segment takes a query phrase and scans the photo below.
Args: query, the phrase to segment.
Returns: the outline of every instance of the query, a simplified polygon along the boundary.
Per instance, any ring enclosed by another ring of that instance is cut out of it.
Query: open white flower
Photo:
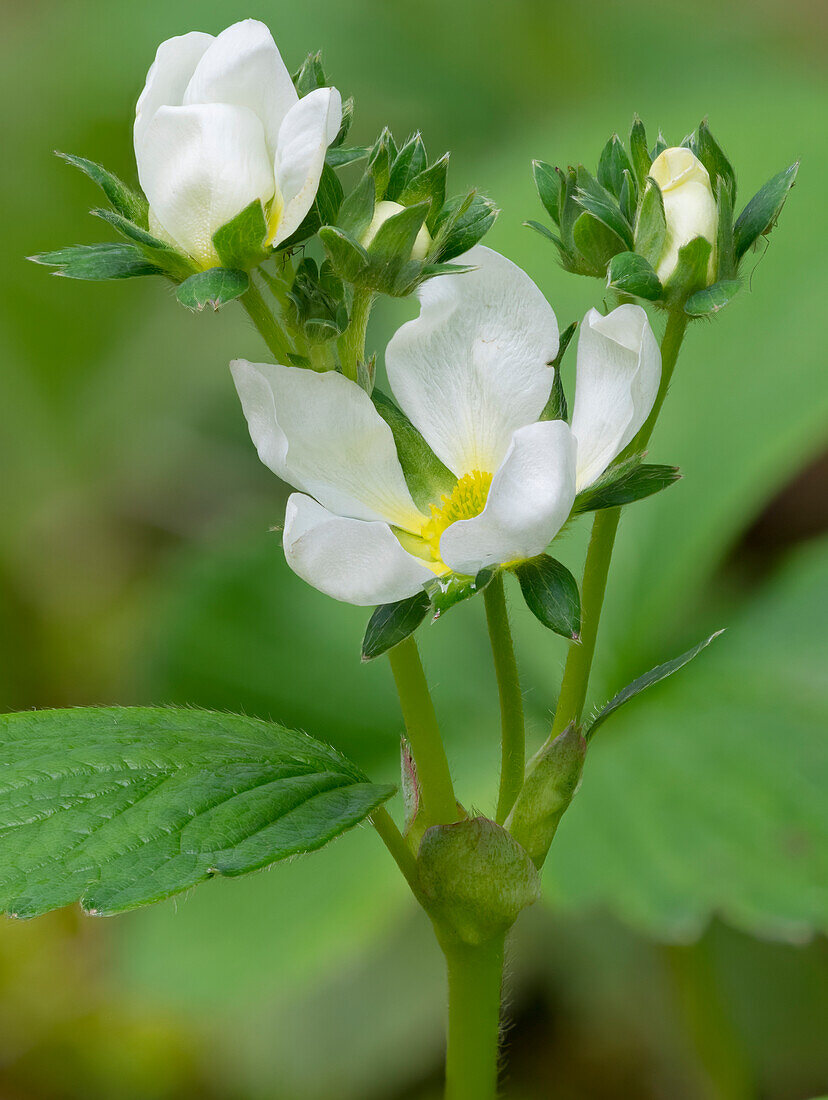
[[[454,479],[454,487],[420,509],[410,494],[391,431],[364,390],[341,375],[237,360],[231,365],[252,438],[264,464],[299,490],[288,501],[284,533],[286,559],[300,577],[334,598],[363,606],[394,602],[415,594],[426,583],[449,572],[472,576],[484,567],[517,562],[540,554],[567,520],[578,488],[591,483],[632,438],[652,408],[660,377],[660,353],[642,308],[626,304],[604,318],[592,311],[585,320],[578,353],[577,390],[572,428],[562,420],[541,420],[551,392],[559,340],[555,314],[529,276],[504,257],[480,245],[462,258],[477,270],[434,278],[420,288],[421,313],[398,330],[387,348],[386,363],[391,386],[400,407]]]
[[[299,227],[316,195],[327,149],[341,125],[341,98],[335,88],[319,88],[300,99],[267,26],[251,19],[232,25],[217,36],[195,31],[161,43],[135,110],[134,145],[140,183],[150,204],[150,228],[206,268],[219,263],[211,238],[216,231],[258,197],[267,210],[268,244],[279,244]]]

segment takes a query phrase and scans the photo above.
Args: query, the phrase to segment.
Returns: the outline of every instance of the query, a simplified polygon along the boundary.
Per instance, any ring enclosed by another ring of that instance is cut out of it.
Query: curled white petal
[[[171,238],[204,268],[219,263],[212,241],[213,233],[256,199],[266,202],[273,196],[274,181],[261,121],[250,109],[222,104],[160,107],[147,128],[136,158],[141,185],[157,220]]]
[[[148,71],[144,88],[137,102],[134,129],[135,152],[137,157],[145,131],[158,109],[163,106],[181,106],[188,83],[199,61],[215,39],[212,35],[195,31],[163,41],[159,46],[153,63]]]
[[[661,377],[661,354],[644,309],[636,305],[623,304],[604,317],[594,309],[588,312],[581,327],[578,344],[575,396],[572,419],[572,431],[577,441],[577,491],[591,484],[634,437],[647,418],[657,395]]]
[[[319,88],[300,99],[287,113],[280,127],[275,157],[275,172],[279,209],[271,213],[271,235],[269,243],[277,244],[286,239],[297,229],[308,212],[316,196],[328,146],[336,136],[341,125],[342,107],[340,93],[334,88]]]
[[[666,224],[666,234],[662,255],[657,264],[657,274],[662,283],[667,281],[677,267],[679,250],[695,238],[702,237],[709,241],[712,247],[708,265],[708,282],[712,281],[716,268],[716,251],[718,220],[718,206],[714,196],[708,171],[691,150],[684,147],[666,148],[653,162],[649,174],[660,187],[663,199]]]
[[[440,555],[444,562],[457,572],[473,575],[483,567],[533,557],[541,553],[567,520],[575,497],[575,442],[568,425],[563,421],[544,421],[520,428],[515,432],[503,462],[495,474],[483,512],[475,518],[457,521],[446,529],[440,541]]]
[[[399,601],[416,593],[435,575],[418,559],[405,551],[386,523],[343,518],[330,512],[310,497],[299,493],[291,495],[287,504],[283,542],[287,563],[303,580],[334,599],[362,606],[368,606]]]
[[[275,155],[279,130],[283,120],[298,99],[293,83],[270,32],[263,22],[247,18],[227,28],[218,35],[198,61],[183,97],[183,104],[223,103],[247,108],[255,113],[262,121],[270,157]]]
[[[356,519],[385,521],[419,534],[423,519],[410,496],[398,458],[391,430],[377,412],[367,394],[357,384],[332,371],[322,374],[305,369],[235,360],[230,366],[253,440],[262,462],[286,482],[313,496],[333,512]]]
[[[555,374],[548,364],[557,354],[559,339],[555,313],[529,276],[505,257],[483,246],[477,246],[460,259],[478,269],[464,274],[439,276],[423,284],[420,291],[421,310],[418,318],[403,325],[389,343],[385,358],[391,386],[400,405],[445,465],[459,477],[475,469],[490,472],[498,468],[517,429],[537,420],[549,397]]]

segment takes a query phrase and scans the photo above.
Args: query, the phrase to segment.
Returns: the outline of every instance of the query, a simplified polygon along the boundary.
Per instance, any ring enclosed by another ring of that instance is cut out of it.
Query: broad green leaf
[[[148,204],[143,195],[130,188],[114,175],[100,165],[79,156],[58,152],[58,156],[83,172],[101,188],[114,209],[125,218],[141,226],[146,228],[148,216]]]
[[[734,224],[734,238],[736,255],[739,259],[755,241],[773,227],[795,182],[799,166],[798,161],[768,181],[748,203]]]
[[[580,598],[577,583],[569,570],[558,561],[545,553],[519,564],[514,569],[527,605],[538,620],[549,629],[566,638],[579,641],[581,627],[581,613]]]
[[[216,231],[212,238],[214,246],[224,268],[245,270],[258,264],[266,257],[265,238],[267,234],[267,225],[262,203],[257,198],[232,219]]]
[[[615,711],[630,700],[651,686],[672,675],[691,661],[716,638],[724,632],[720,629],[681,655],[659,665],[636,679],[615,695],[599,712],[593,719],[585,724],[585,733],[589,740],[594,734],[596,729]]]
[[[646,134],[644,126],[640,118],[635,114],[630,136],[630,153],[636,180],[639,188],[639,192],[643,193],[652,162],[647,146]]]
[[[730,303],[743,285],[739,279],[719,281],[697,292],[690,296],[685,304],[685,312],[694,317],[713,315]]]
[[[559,170],[540,160],[534,160],[532,166],[534,181],[542,204],[555,224],[559,224],[560,220],[561,204],[562,176]]]
[[[374,785],[344,757],[306,735],[248,717],[170,708],[77,708],[0,716],[0,907],[13,916],[32,917],[79,900],[87,913],[111,914],[163,899],[216,875],[239,875],[319,847],[359,822],[393,793],[393,787]]]
[[[662,254],[666,232],[666,222],[662,195],[657,183],[653,179],[648,179],[638,213],[634,234],[635,252],[643,256],[654,269]]]
[[[611,258],[607,275],[607,284],[609,288],[628,294],[634,295],[652,301],[657,301],[663,296],[663,288],[653,268],[644,256],[633,252],[621,252]]]
[[[236,271],[223,267],[212,267],[207,271],[200,271],[184,280],[175,292],[176,297],[182,305],[197,312],[209,306],[216,310],[244,294],[250,284],[250,279],[246,271]]]
[[[102,243],[91,245],[69,246],[58,250],[42,253],[29,257],[33,262],[56,268],[54,274],[76,279],[89,280],[123,279],[140,276],[163,274],[161,269],[148,261],[138,249],[131,245],[112,243]]]
[[[362,645],[362,661],[369,661],[383,654],[409,637],[422,622],[431,607],[429,597],[424,593],[418,593],[413,596],[392,604],[381,605],[376,608],[368,622]]]
[[[450,493],[458,481],[454,474],[439,460],[420,433],[392,400],[379,390],[375,390],[371,396],[377,410],[391,429],[402,469],[409,489],[416,504],[428,515],[428,504],[438,503],[442,495]]]
[[[626,505],[650,496],[675,483],[681,476],[677,467],[642,463],[640,455],[634,455],[625,461],[609,468],[590,486],[577,495],[572,510],[574,515],[606,508]]]

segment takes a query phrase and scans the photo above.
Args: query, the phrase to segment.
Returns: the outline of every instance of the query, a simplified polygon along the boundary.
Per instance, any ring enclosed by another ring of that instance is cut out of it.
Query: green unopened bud
[[[529,763],[524,786],[506,822],[506,827],[532,859],[536,867],[540,868],[543,864],[562,816],[570,804],[580,782],[587,746],[581,730],[571,723],[555,740],[545,744]]]
[[[429,912],[440,924],[464,943],[477,945],[487,942],[510,928],[521,911],[540,898],[540,882],[536,868],[522,847],[500,826],[485,817],[478,817],[452,824],[434,826],[425,831],[419,850],[420,882]]]
[[[376,204],[371,222],[361,238],[361,245],[367,249],[375,238],[381,226],[390,218],[404,210],[405,206],[390,200],[383,200]],[[424,224],[415,239],[411,255],[411,259],[418,261],[424,261],[432,244],[432,237]]]
[[[693,240],[700,237],[712,244],[707,273],[707,284],[713,282],[717,268],[716,249],[718,222],[718,210],[708,171],[690,149],[683,147],[670,147],[661,152],[650,167],[649,174],[659,186],[663,198],[666,232],[661,256],[656,265],[656,273],[664,285],[676,269],[679,261],[679,250]]]

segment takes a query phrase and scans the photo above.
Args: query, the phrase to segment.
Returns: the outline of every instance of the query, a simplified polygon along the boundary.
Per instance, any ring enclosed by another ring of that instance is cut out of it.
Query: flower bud
[[[383,200],[376,204],[371,222],[363,235],[360,243],[367,249],[375,238],[382,225],[392,217],[403,211],[405,207],[399,203],[389,200]],[[423,225],[416,237],[410,258],[416,261],[424,261],[432,242],[432,238],[426,226]]]
[[[689,148],[672,147],[664,150],[653,163],[648,173],[659,186],[663,196],[666,230],[663,250],[656,268],[660,282],[664,285],[676,269],[680,249],[694,239],[701,237],[709,241],[712,247],[708,265],[707,280],[708,284],[714,281],[717,266],[716,247],[718,224],[718,210],[707,169]]]

